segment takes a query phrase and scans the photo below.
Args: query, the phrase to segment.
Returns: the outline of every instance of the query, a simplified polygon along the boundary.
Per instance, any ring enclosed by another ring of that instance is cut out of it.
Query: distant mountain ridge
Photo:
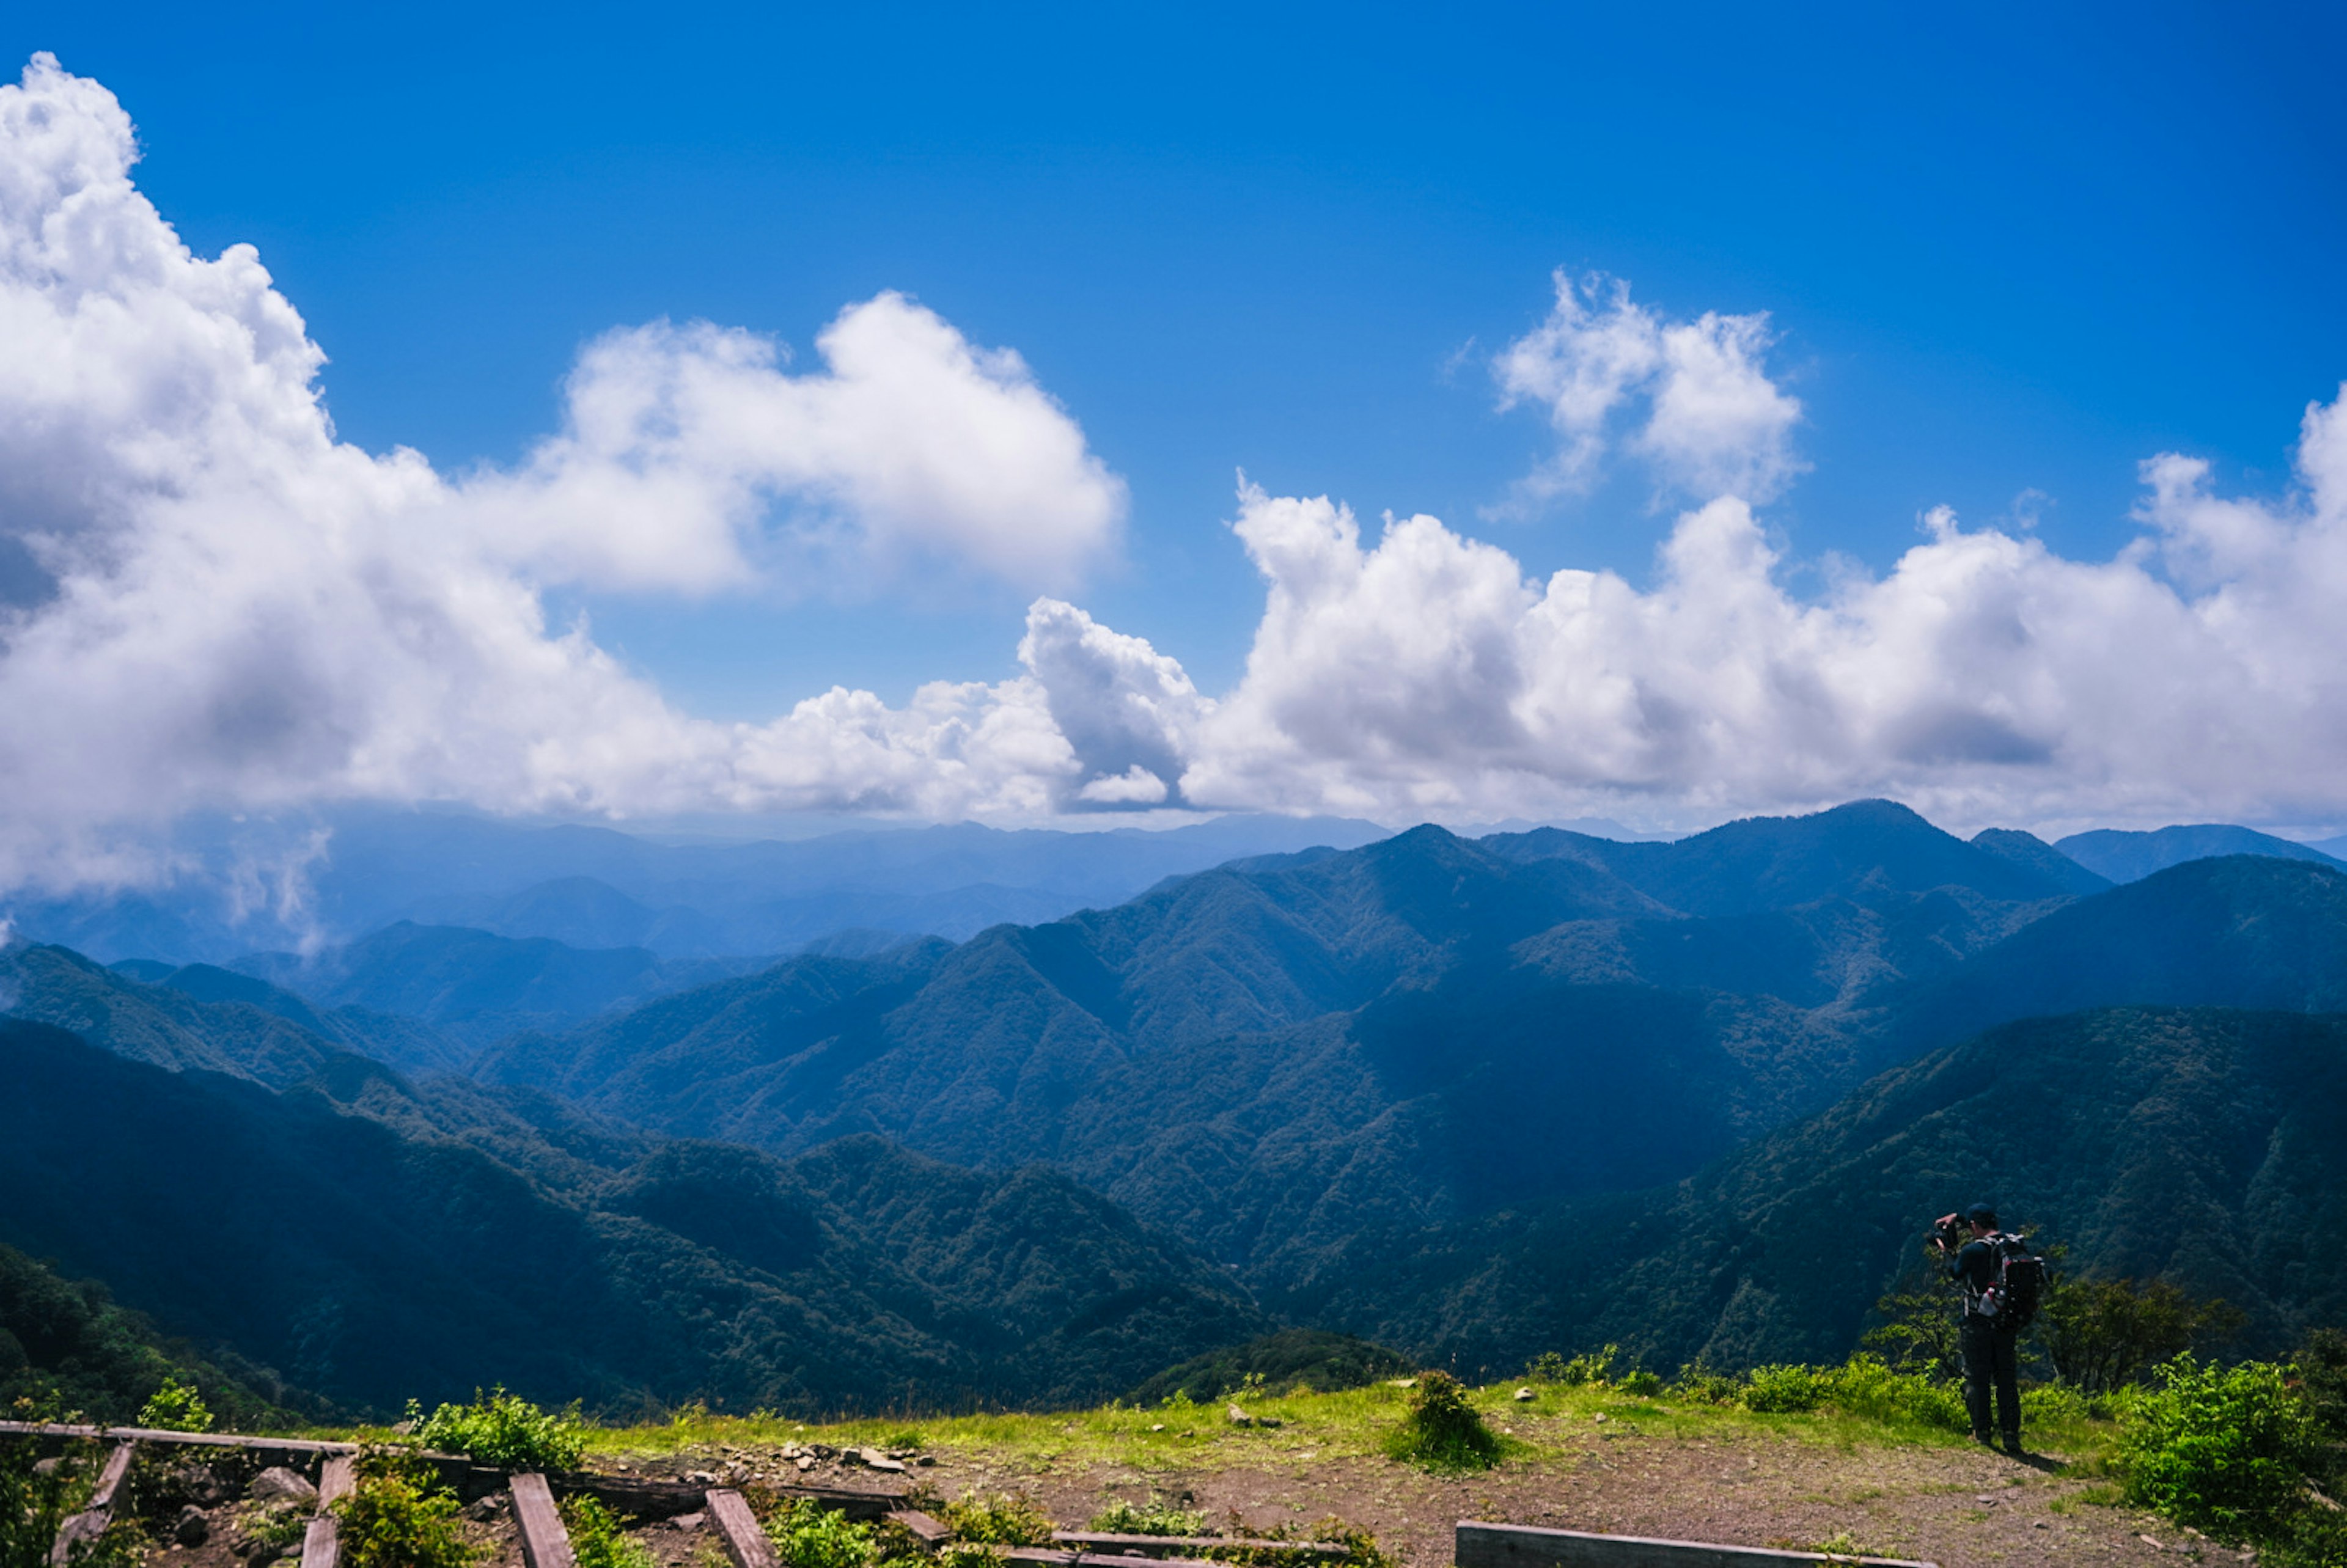
[[[2116,884],[2136,881],[2166,868],[2198,859],[2232,856],[2259,856],[2310,861],[2335,866],[2347,864],[2318,847],[2230,825],[2175,825],[2150,832],[2099,830],[2070,835],[2056,842],[2055,849]]]
[[[1116,905],[1164,878],[1245,856],[1371,842],[1389,830],[1352,819],[1230,816],[1169,830],[1002,830],[975,825],[848,830],[809,839],[668,843],[600,826],[529,826],[453,813],[354,808],[279,830],[226,821],[201,825],[172,858],[202,868],[159,890],[45,899],[18,897],[5,908],[20,937],[63,945],[108,962],[128,958],[220,963],[257,949],[298,949],[354,940],[396,922],[477,927],[516,939],[547,938],[585,948],[643,947],[664,960],[785,954],[846,928],[963,938],[994,923],[1046,921],[1081,907]],[[273,897],[255,906],[252,886],[270,886]]]

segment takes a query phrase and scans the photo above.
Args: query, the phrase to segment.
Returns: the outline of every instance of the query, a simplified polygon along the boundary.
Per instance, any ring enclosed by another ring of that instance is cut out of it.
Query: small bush
[[[1465,1387],[1447,1371],[1422,1371],[1410,1393],[1409,1413],[1384,1446],[1389,1457],[1412,1461],[1437,1471],[1484,1470],[1498,1462],[1503,1447],[1469,1401]]]
[[[273,1503],[247,1502],[239,1508],[235,1516],[238,1532],[252,1542],[284,1552],[302,1542],[306,1529],[307,1513],[300,1505],[286,1501]]]
[[[1002,1561],[1001,1548],[986,1543],[969,1542],[950,1542],[938,1548],[934,1560],[938,1568],[998,1568]]]
[[[351,1568],[466,1568],[479,1553],[464,1540],[458,1523],[458,1501],[428,1467],[403,1454],[377,1453],[363,1458],[353,1491],[333,1506],[339,1523],[340,1560]]]
[[[1852,1356],[1842,1367],[1820,1370],[1827,1404],[1850,1415],[1885,1422],[1912,1420],[1948,1430],[1967,1430],[1970,1422],[1959,1392],[1925,1372],[1897,1370],[1876,1356],[1861,1352]]]
[[[1664,1382],[1660,1376],[1645,1368],[1635,1368],[1622,1377],[1615,1385],[1619,1390],[1635,1398],[1648,1399],[1658,1395],[1664,1388]]]
[[[1611,1381],[1613,1368],[1621,1356],[1618,1346],[1609,1343],[1594,1353],[1582,1353],[1567,1358],[1553,1351],[1543,1353],[1527,1366],[1527,1375],[1531,1379],[1571,1387],[1588,1385],[1604,1385]]]
[[[160,1387],[143,1405],[134,1424],[144,1428],[201,1433],[212,1430],[215,1419],[212,1412],[204,1405],[195,1386],[180,1383],[176,1377],[167,1374]]]
[[[1674,1385],[1681,1399],[1719,1405],[1740,1403],[1744,1387],[1743,1380],[1734,1376],[1716,1372],[1697,1363],[1682,1366]]]
[[[971,1491],[944,1508],[943,1522],[964,1542],[1017,1546],[1049,1545],[1056,1524],[1037,1501],[1023,1493],[1000,1493],[989,1497]]]
[[[1086,1528],[1096,1532],[1139,1535],[1198,1537],[1208,1533],[1206,1512],[1201,1511],[1186,1510],[1162,1501],[1153,1495],[1146,1506],[1119,1500],[1095,1516]]]
[[[516,1471],[565,1471],[576,1469],[584,1449],[582,1424],[575,1410],[551,1414],[500,1388],[485,1396],[477,1390],[470,1405],[442,1404],[426,1419],[413,1400],[407,1409],[416,1440],[429,1450],[466,1455],[481,1465]]]
[[[2198,1361],[2188,1351],[2159,1367],[2157,1385],[2133,1400],[2122,1425],[2118,1457],[2129,1501],[2227,1540],[2274,1541],[2290,1526],[2291,1516],[2303,1509],[2302,1477],[2323,1458],[2322,1437],[2304,1403],[2286,1386],[2282,1368],[2252,1361],[2229,1368]]]
[[[1758,1367],[1750,1374],[1740,1399],[1747,1409],[1760,1413],[1797,1413],[1815,1410],[1825,1403],[1831,1389],[1830,1374],[1808,1366],[1787,1364]]]
[[[653,1568],[654,1555],[646,1546],[624,1534],[621,1520],[598,1499],[581,1493],[562,1501],[560,1508],[578,1568]]]
[[[869,1568],[877,1559],[874,1526],[849,1522],[842,1512],[823,1507],[813,1499],[802,1498],[786,1501],[765,1519],[764,1526],[784,1568]]]

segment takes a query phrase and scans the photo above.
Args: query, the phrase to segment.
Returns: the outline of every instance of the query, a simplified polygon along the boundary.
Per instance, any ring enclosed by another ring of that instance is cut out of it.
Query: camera
[[[1961,1216],[1951,1214],[1936,1220],[1932,1227],[1932,1238],[1942,1249],[1953,1249],[1960,1246],[1968,1238],[1966,1227]]]

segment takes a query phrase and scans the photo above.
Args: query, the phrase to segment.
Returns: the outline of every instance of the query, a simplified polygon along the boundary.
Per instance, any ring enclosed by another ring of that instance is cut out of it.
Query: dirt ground
[[[1276,1469],[1143,1474],[1120,1466],[1020,1474],[939,1450],[938,1468],[922,1473],[941,1493],[1021,1487],[1038,1496],[1063,1525],[1078,1525],[1116,1497],[1143,1502],[1151,1493],[1260,1527],[1335,1515],[1367,1528],[1410,1568],[1449,1568],[1454,1523],[1468,1519],[1594,1532],[1809,1550],[1840,1537],[1873,1554],[1927,1560],[1949,1568],[2024,1563],[2233,1563],[2250,1559],[2134,1511],[2075,1501],[2090,1483],[2057,1476],[2058,1461],[2042,1457],[2016,1460],[1983,1450],[1870,1448],[1842,1450],[1790,1439],[1686,1439],[1626,1433],[1592,1435],[1571,1454],[1509,1463],[1493,1471],[1460,1479],[1438,1478],[1380,1458],[1289,1463]]]

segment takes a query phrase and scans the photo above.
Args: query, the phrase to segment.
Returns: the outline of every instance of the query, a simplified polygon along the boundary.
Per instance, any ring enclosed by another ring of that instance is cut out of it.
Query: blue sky
[[[2311,832],[2347,825],[2347,403],[2342,15],[2332,8],[1807,9],[1796,21],[1734,7],[1390,9],[172,8],[15,7],[0,42],[27,75],[0,103],[0,328],[22,374],[0,385],[0,702],[16,818],[0,825],[0,878],[35,875],[46,849],[196,809],[293,813],[343,800],[450,800],[494,811],[635,816],[743,810],[1035,821],[1156,807],[1342,812],[1397,821],[1600,815],[1659,830],[1881,793],[1956,825],[2067,828],[2222,817]]]
[[[410,443],[445,467],[512,459],[558,422],[556,386],[582,341],[615,324],[694,316],[775,334],[800,350],[841,305],[890,287],[912,292],[980,343],[1015,346],[1133,490],[1128,566],[1088,586],[1092,612],[1178,656],[1210,691],[1235,681],[1262,604],[1258,579],[1226,532],[1235,468],[1277,493],[1334,494],[1364,513],[1428,511],[1504,544],[1532,569],[1604,564],[1643,577],[1661,525],[1634,478],[1515,523],[1478,519],[1542,444],[1535,415],[1497,413],[1483,357],[1540,318],[1553,267],[1613,272],[1661,309],[1770,313],[1812,470],[1771,515],[1798,556],[1839,549],[1884,567],[1937,503],[1984,521],[2034,490],[2043,535],[2069,553],[2107,553],[2129,534],[2137,460],[2168,447],[2209,456],[2252,487],[2279,482],[2297,414],[2347,375],[2347,138],[2330,96],[2347,37],[2329,8],[2083,7],[2065,15],[1819,9],[1791,27],[1745,8],[1488,7],[1450,14],[1347,8],[1027,9],[1006,20],[957,8],[18,8],[4,29],[16,59],[41,46],[114,89],[141,128],[140,184],[200,253],[251,240],[330,356],[325,392],[343,436],[374,450]],[[753,719],[839,680],[900,701],[917,680],[1009,671],[1023,597],[1007,585],[894,601],[597,601],[596,625],[695,711]]]

